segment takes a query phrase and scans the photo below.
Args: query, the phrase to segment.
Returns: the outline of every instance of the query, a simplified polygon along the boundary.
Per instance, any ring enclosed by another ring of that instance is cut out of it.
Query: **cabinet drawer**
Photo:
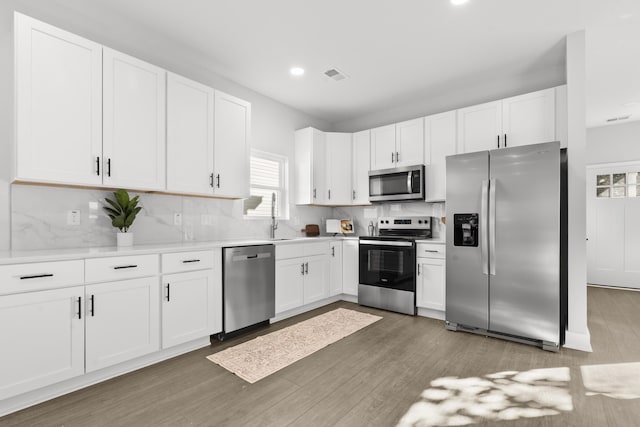
[[[0,295],[65,287],[84,283],[84,260],[73,260],[71,261],[64,261],[22,264],[8,265],[0,266]]]
[[[158,255],[139,255],[137,256],[130,256],[87,259],[85,262],[85,276],[86,282],[94,283],[95,282],[102,282],[148,276],[157,275],[159,271]]]
[[[285,244],[278,244],[275,249],[276,253],[276,260],[285,259],[295,258],[304,256],[303,249],[304,243],[287,243]]]
[[[446,246],[443,244],[421,243],[417,243],[417,250],[416,257],[436,258],[445,259],[445,252]]]
[[[304,246],[304,256],[324,255],[329,253],[329,241],[323,241],[321,242],[306,243]]]
[[[196,252],[186,252],[163,254],[161,256],[163,274],[169,273],[182,272],[206,269],[212,269],[214,264],[213,251],[198,251]]]

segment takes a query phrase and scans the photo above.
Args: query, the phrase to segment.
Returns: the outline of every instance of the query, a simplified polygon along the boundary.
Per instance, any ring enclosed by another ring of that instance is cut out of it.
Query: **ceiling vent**
[[[605,121],[608,123],[609,123],[617,121],[626,120],[630,118],[632,116],[630,115],[625,115],[627,116],[622,116],[610,118]]]
[[[348,78],[348,76],[344,73],[336,68],[332,68],[324,72],[325,75],[330,78],[336,81],[340,81]]]

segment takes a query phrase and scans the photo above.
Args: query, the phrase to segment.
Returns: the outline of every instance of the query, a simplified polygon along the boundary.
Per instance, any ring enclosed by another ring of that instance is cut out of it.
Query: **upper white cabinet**
[[[368,173],[370,169],[370,140],[371,130],[358,132],[353,134],[352,139],[353,148],[352,171],[352,203],[357,205],[369,204],[369,178]]]
[[[249,197],[249,151],[251,132],[251,103],[216,90],[215,95],[215,113],[214,138],[215,142],[214,157],[214,194],[219,196],[235,198],[244,198]]]
[[[423,119],[420,118],[391,125],[379,127],[371,130],[371,143],[370,147],[371,153],[371,169],[376,170],[420,164],[422,164],[424,157],[424,130]]]
[[[326,133],[326,146],[325,177],[327,189],[327,196],[326,203],[332,205],[351,205],[353,197],[351,181],[352,177],[352,135],[348,133]]]
[[[429,201],[435,201],[444,200],[446,196],[446,156],[456,154],[456,111],[452,111],[424,117],[425,131],[425,164],[427,164],[427,194],[426,199]]]
[[[165,190],[165,83],[166,73],[163,69],[111,49],[103,48],[103,89],[104,115],[103,164],[105,168],[104,184],[113,187],[123,187],[147,190]]]
[[[214,89],[172,73],[167,73],[167,190],[171,192],[191,193],[209,195],[213,194],[214,124]]]
[[[553,141],[556,137],[555,88],[540,91],[517,96],[497,101],[465,108],[458,110],[458,152],[462,153]]]
[[[324,204],[327,196],[325,167],[326,157],[326,134],[316,129],[310,127],[295,131],[295,161],[294,165],[295,173],[295,178],[294,199],[296,204]]]
[[[15,180],[58,183],[72,183],[84,185],[98,185],[102,183],[101,169],[102,145],[102,46],[29,17],[15,13],[15,47],[16,163]]]

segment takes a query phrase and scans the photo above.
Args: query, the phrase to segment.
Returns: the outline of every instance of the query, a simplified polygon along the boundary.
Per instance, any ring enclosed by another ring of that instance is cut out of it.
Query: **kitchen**
[[[208,70],[187,66],[194,58],[188,58],[190,52],[183,49],[167,36],[150,39],[144,37],[137,42],[116,36],[105,19],[93,18],[93,27],[79,19],[72,19],[71,16],[78,16],[79,12],[72,12],[69,18],[64,16],[64,11],[71,11],[81,6],[73,2],[58,2],[62,5],[60,10],[55,10],[34,2],[11,2],[2,6],[7,38],[3,47],[6,51],[2,54],[13,64],[13,54],[9,49],[13,39],[12,30],[13,10],[18,10],[71,32],[101,43],[105,46],[143,59],[148,63],[169,70],[176,75],[175,82],[182,76],[188,76],[193,81],[204,83],[223,94],[228,94],[227,100],[234,105],[241,105],[235,99],[250,100],[251,116],[251,146],[263,152],[279,155],[286,159],[281,164],[289,163],[288,168],[291,179],[290,202],[277,205],[283,210],[276,236],[280,238],[291,238],[303,236],[299,231],[307,224],[319,224],[324,227],[325,220],[331,218],[353,218],[357,236],[367,236],[369,222],[380,217],[426,216],[435,218],[434,233],[439,234],[442,230],[439,223],[446,210],[442,193],[433,197],[427,196],[429,203],[414,202],[410,203],[393,202],[379,205],[351,207],[334,207],[337,203],[309,203],[312,196],[312,187],[308,187],[302,192],[301,178],[297,176],[300,163],[296,160],[298,143],[293,141],[293,131],[311,126],[320,133],[327,131],[327,140],[341,136],[332,134],[347,133],[369,129],[373,138],[380,138],[380,144],[374,143],[369,148],[385,147],[388,139],[393,138],[396,148],[403,134],[398,138],[397,128],[404,129],[407,124],[410,136],[413,129],[422,130],[422,138],[426,139],[430,135],[425,126],[427,119],[419,119],[419,125],[410,127],[411,117],[428,117],[435,121],[436,115],[448,111],[459,110],[486,102],[504,100],[527,93],[533,93],[543,89],[554,88],[554,104],[562,98],[562,86],[566,83],[569,89],[565,95],[569,117],[565,120],[569,124],[575,124],[576,118],[584,108],[584,92],[571,90],[571,81],[577,82],[575,88],[584,80],[583,71],[578,66],[584,59],[584,35],[569,35],[566,43],[566,77],[562,66],[560,71],[553,69],[541,78],[542,70],[536,70],[525,83],[516,84],[511,81],[511,86],[499,88],[489,87],[481,94],[472,95],[463,90],[450,93],[447,101],[449,109],[441,105],[428,108],[421,104],[413,107],[421,113],[409,112],[409,109],[382,117],[370,116],[340,124],[340,116],[348,117],[347,111],[337,111],[324,116],[332,118],[323,120],[314,118],[297,110],[289,109],[278,102],[231,82],[219,74],[212,74]],[[2,223],[6,225],[6,237],[5,248],[19,252],[55,249],[63,256],[80,248],[89,253],[87,259],[97,256],[88,248],[113,246],[115,241],[113,230],[102,212],[100,204],[95,203],[110,193],[95,185],[85,184],[91,189],[82,189],[65,186],[49,186],[14,184],[10,185],[11,178],[7,178],[7,185],[2,188],[3,196],[11,210],[10,214],[3,212]],[[179,189],[180,180],[186,176],[181,173],[175,176],[173,191],[168,185],[165,191],[141,193],[141,202],[144,208],[132,229],[135,234],[136,250],[145,245],[153,245],[157,248],[164,246],[175,249],[187,242],[193,241],[201,245],[211,241],[263,239],[267,238],[270,222],[266,219],[245,219],[243,202],[214,198],[193,197],[185,194],[193,192]],[[587,313],[584,259],[580,260],[580,242],[584,247],[584,218],[578,213],[570,214],[572,220],[569,226],[570,251],[576,258],[569,258],[569,292],[570,296],[568,313],[569,317],[569,327],[565,346],[585,350],[590,350],[589,330],[587,328]],[[116,176],[123,168],[119,160],[115,160],[119,154],[124,162],[131,160],[114,150],[107,155],[103,152],[101,157],[108,159],[115,158],[112,165],[103,160],[98,159],[97,169],[109,175],[113,166],[113,176],[111,181],[104,181],[108,188],[119,187],[118,183],[132,182],[140,170],[127,176]],[[565,131],[567,135],[566,143],[575,162],[579,162],[585,150],[585,140],[580,135],[580,126],[573,127],[569,126]],[[300,265],[298,258],[302,258],[302,264],[310,263],[311,258],[326,254],[331,249],[319,249],[311,247],[291,253],[277,262],[283,263],[294,259],[291,263],[297,269]],[[174,171],[188,171],[188,166],[181,164],[180,150],[171,151],[173,146],[168,142],[167,148],[167,182],[171,182],[171,162],[176,162]],[[425,164],[438,165],[429,157],[434,156],[434,150],[441,149],[436,155],[444,158],[448,153],[436,144],[424,145],[417,144]],[[230,182],[224,177],[235,172],[232,168],[226,170],[218,176],[206,177],[203,191],[218,185],[224,188]],[[5,93],[11,93],[13,89],[12,66],[2,68],[2,83],[6,89]],[[325,91],[336,96],[341,90],[339,85],[350,81],[337,82],[322,80]],[[569,199],[570,206],[580,205],[581,197],[584,202],[584,191],[570,192]],[[80,211],[80,225],[67,225],[67,215],[69,211]],[[584,172],[573,170],[569,176],[569,187],[572,188],[572,182],[584,180]],[[13,117],[13,106],[7,100],[3,105],[3,117]],[[109,12],[108,7],[97,5],[93,13],[114,16],[114,11]],[[131,190],[152,188],[152,184],[137,182],[127,188]],[[435,168],[429,171],[431,182],[436,182],[443,173]],[[404,146],[393,156],[398,163],[406,160]],[[293,315],[300,304],[291,303],[287,313]],[[382,162],[389,162],[387,151],[378,158]],[[227,195],[223,192],[213,194],[221,197],[234,196],[232,189]],[[2,170],[10,170],[9,164],[11,155],[3,156],[8,166]],[[170,141],[172,129],[169,125],[166,130],[168,141]],[[283,242],[279,247],[292,246],[295,242]],[[342,251],[348,245],[348,239],[340,243]],[[442,121],[429,123],[442,123],[447,121],[447,116],[438,116]],[[293,80],[295,85],[302,86],[303,79]],[[136,106],[132,102],[131,109],[127,114],[134,114]],[[44,162],[34,168],[37,172],[42,171]],[[352,156],[351,161],[365,158],[368,156]],[[344,158],[349,156],[344,155],[339,159],[347,164],[352,163]],[[316,300],[303,303],[308,309]],[[237,152],[223,153],[231,159]],[[214,165],[215,170],[224,169],[225,165]],[[176,274],[179,272],[163,270],[163,274]],[[165,50],[176,54],[170,57],[164,54]],[[216,131],[224,131],[224,127],[215,126]],[[221,262],[221,258],[217,257],[211,263]],[[554,136],[562,130],[556,126]],[[186,165],[191,165],[192,160],[186,159]],[[136,152],[132,151],[132,156],[136,161]],[[50,156],[56,156],[57,152],[51,151]],[[207,159],[211,156],[202,155],[201,159]],[[338,180],[337,189],[343,188]],[[157,161],[163,160],[159,152]],[[313,245],[304,240],[303,245]],[[325,197],[325,191],[321,191],[321,197]],[[143,8],[142,2],[135,7]],[[385,169],[380,162],[381,167],[371,169]],[[327,200],[332,194],[326,192]],[[307,196],[307,202],[300,199]],[[167,96],[172,96],[169,88]],[[408,158],[416,155],[414,151]],[[219,107],[213,111],[222,111]],[[109,138],[107,134],[100,138]],[[20,135],[20,128],[15,131]],[[466,337],[467,341],[475,338]],[[166,28],[167,34],[172,30]],[[341,298],[332,295],[336,300]],[[179,25],[178,19],[174,25]],[[41,182],[48,180],[40,178]],[[315,270],[312,265],[312,275]],[[7,141],[13,140],[8,136]],[[564,138],[557,138],[562,142]],[[192,169],[196,169],[195,162]],[[331,157],[337,159],[341,156]],[[330,191],[332,187],[325,189]]]

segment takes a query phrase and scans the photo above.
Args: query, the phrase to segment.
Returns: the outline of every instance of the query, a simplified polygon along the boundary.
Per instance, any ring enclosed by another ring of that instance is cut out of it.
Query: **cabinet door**
[[[424,123],[423,118],[420,118],[396,124],[396,159],[395,166],[397,167],[424,164]]]
[[[276,313],[281,313],[299,307],[303,305],[304,260],[301,258],[295,258],[276,262],[276,282],[275,309]]]
[[[84,373],[84,315],[81,302],[84,286],[61,289],[4,296],[0,297],[0,340],[2,347],[0,355],[0,400],[80,375]]]
[[[312,204],[328,204],[328,189],[326,165],[326,134],[313,128],[312,151]]]
[[[352,201],[352,188],[351,184],[352,170],[352,147],[351,134],[347,133],[326,133],[326,161],[325,168],[327,185],[327,204],[334,205],[350,205]]]
[[[159,350],[160,321],[159,312],[159,286],[157,276],[148,278],[137,279],[86,286],[85,292],[86,308],[86,371],[90,372],[138,357]]]
[[[327,298],[329,295],[329,262],[327,256],[314,256],[306,259],[305,264],[304,291],[304,304],[308,304],[320,300]]]
[[[502,127],[502,101],[496,101],[457,110],[458,140],[457,149],[459,153],[465,153],[495,149],[503,146]]]
[[[342,276],[343,272],[342,263],[342,251],[343,243],[338,241],[339,242],[331,242],[330,247],[329,259],[330,267],[330,288],[329,292],[330,296],[338,295],[342,293],[343,285],[343,280]]]
[[[371,130],[370,154],[371,158],[370,162],[371,166],[371,170],[376,170],[392,168],[396,166],[395,160],[396,144],[396,133],[395,124],[385,126],[376,128]]]
[[[503,146],[508,147],[547,142],[556,140],[555,123],[555,88],[544,90],[504,99],[502,103],[503,135]]]
[[[214,108],[214,89],[172,73],[167,73],[167,190],[171,192],[189,193],[211,195],[213,191],[213,180],[214,136],[213,132]]]
[[[352,183],[353,188],[352,193],[352,204],[357,205],[369,204],[369,178],[368,173],[370,169],[370,130],[359,132],[353,134],[353,158],[352,162],[353,166]]]
[[[200,338],[206,337],[220,331],[215,329],[215,322],[216,316],[220,316],[222,311],[221,302],[221,289],[215,287],[213,270],[204,270],[202,271],[164,275],[162,285],[162,348],[166,348]]]
[[[294,173],[295,178],[294,187],[295,203],[307,205],[310,204],[323,204],[325,200],[326,182],[325,183],[326,173],[324,170],[326,161],[325,156],[325,133],[313,128],[309,127],[295,131],[295,144],[294,148],[295,152]]]
[[[427,200],[444,200],[446,196],[446,156],[456,154],[456,111],[450,111],[425,118],[425,147],[429,147],[430,152],[429,154],[430,160],[428,163],[428,180],[427,184],[428,192]]]
[[[343,243],[343,260],[342,264],[343,270],[343,293],[350,295],[357,296],[359,279],[359,242],[356,240],[345,240]]]
[[[251,104],[245,101],[219,91],[215,91],[215,131],[214,173],[215,183],[214,194],[227,197],[242,198],[249,197],[249,152],[251,133]]]
[[[105,174],[103,182],[107,186],[147,190],[165,190],[165,88],[166,72],[160,68],[137,59],[104,47],[103,64],[104,127],[103,152]]]
[[[16,180],[93,185],[102,184],[100,164],[102,153],[102,46],[26,16],[15,13],[15,39],[16,167]]]
[[[417,268],[418,272],[417,287],[417,306],[430,309],[444,311],[445,309],[445,260],[439,259],[421,258],[417,258]]]

